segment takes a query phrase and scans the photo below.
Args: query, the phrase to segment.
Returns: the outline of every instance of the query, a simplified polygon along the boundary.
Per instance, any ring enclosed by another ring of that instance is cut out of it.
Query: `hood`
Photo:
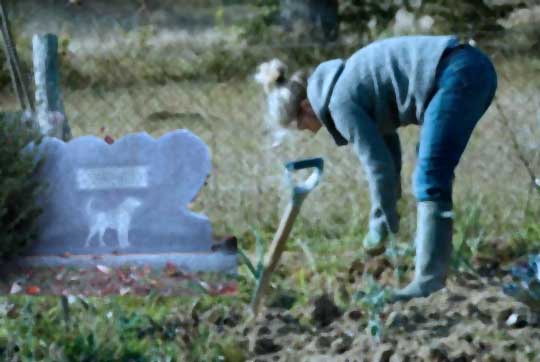
[[[334,86],[343,70],[345,63],[342,59],[334,59],[320,64],[311,75],[308,80],[307,91],[307,97],[315,113],[319,119],[326,127],[331,134],[338,145],[344,145],[348,143],[337,130],[331,117],[328,107]]]

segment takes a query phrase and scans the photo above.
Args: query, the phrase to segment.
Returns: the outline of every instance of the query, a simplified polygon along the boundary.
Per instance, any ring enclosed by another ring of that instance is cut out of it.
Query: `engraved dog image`
[[[99,234],[99,246],[106,246],[103,240],[103,236],[108,228],[113,229],[117,231],[118,242],[120,248],[126,248],[130,246],[128,235],[129,228],[133,213],[136,209],[142,205],[141,201],[132,197],[128,197],[119,205],[113,209],[105,211],[97,211],[92,208],[93,199],[89,200],[86,206],[86,211],[89,223],[89,233],[84,247],[90,247],[90,240],[97,234]]]

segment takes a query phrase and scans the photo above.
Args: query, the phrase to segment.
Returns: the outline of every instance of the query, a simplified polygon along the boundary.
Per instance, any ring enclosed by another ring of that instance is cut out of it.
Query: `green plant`
[[[384,253],[390,258],[391,262],[394,267],[394,274],[396,286],[399,287],[403,281],[405,274],[405,267],[404,263],[408,260],[414,260],[414,254],[415,252],[413,243],[403,244],[399,244],[396,238],[396,234],[391,233],[389,239],[389,243],[388,247]]]
[[[253,16],[247,20],[243,20],[235,25],[241,38],[246,40],[250,44],[255,44],[272,40],[275,40],[275,32],[269,31],[277,21],[279,13],[279,0],[258,0],[253,2],[253,4],[258,10],[255,16]]]
[[[255,258],[256,262],[255,265],[251,262],[250,258],[246,255],[244,251],[238,248],[238,255],[242,264],[246,266],[254,280],[258,283],[261,274],[264,266],[264,262],[265,250],[264,243],[261,237],[259,232],[254,228],[251,229],[255,237],[256,254]]]
[[[401,9],[405,10],[417,16],[428,15],[434,19],[436,32],[465,34],[476,37],[483,36],[487,32],[501,31],[502,27],[497,21],[507,16],[515,9],[523,6],[523,4],[496,4],[483,1],[472,2],[463,0],[413,0],[393,1],[387,0],[383,1],[365,0],[346,0],[340,2],[340,14],[345,33],[375,36],[388,29],[395,20],[396,13]]]
[[[364,277],[364,285],[366,285],[364,291],[358,291],[354,296],[354,300],[362,305],[368,312],[368,318],[367,332],[377,343],[381,340],[383,333],[383,327],[380,316],[390,296],[390,291],[386,288],[375,281],[371,275]]]
[[[457,271],[465,269],[475,274],[475,270],[471,263],[471,259],[477,252],[485,237],[485,233],[482,227],[482,213],[484,203],[480,198],[475,202],[471,202],[462,206],[461,215],[455,226],[454,241],[454,250],[451,263],[451,267]]]
[[[20,63],[22,74],[28,74],[32,68],[32,49],[31,38],[27,37],[18,37],[16,32],[14,32],[15,37],[14,41],[16,45]],[[12,81],[10,75],[8,62],[6,60],[6,55],[5,51],[2,46],[2,50],[0,50],[0,90],[8,90],[12,89]]]
[[[32,176],[43,161],[43,159],[36,161],[36,147],[32,150],[25,147],[32,142],[36,145],[41,141],[41,137],[36,130],[28,127],[20,122],[8,121],[4,119],[0,122],[0,248],[0,258],[6,258],[16,255],[31,241],[36,239],[38,234],[38,219],[42,211],[37,202],[38,195],[42,190],[44,185]]]

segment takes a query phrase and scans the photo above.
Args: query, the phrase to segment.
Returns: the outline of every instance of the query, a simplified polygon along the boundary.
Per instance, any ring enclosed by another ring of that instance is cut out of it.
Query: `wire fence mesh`
[[[315,136],[292,134],[280,148],[270,148],[271,140],[263,121],[265,103],[262,92],[252,79],[257,63],[281,55],[294,64],[327,56],[344,57],[354,41],[348,38],[333,42],[288,41],[284,42],[265,40],[253,45],[235,36],[235,24],[256,15],[261,10],[244,2],[192,1],[129,2],[73,1],[45,1],[39,7],[32,1],[13,3],[9,8],[17,45],[31,84],[31,36],[36,33],[51,32],[59,35],[62,87],[66,111],[74,137],[87,134],[117,138],[132,132],[147,132],[157,137],[172,129],[187,128],[200,137],[210,146],[213,160],[213,173],[195,208],[209,215],[217,232],[243,233],[253,227],[260,229],[275,227],[288,194],[282,179],[282,162],[298,158],[322,155],[326,158],[327,170],[323,184],[308,200],[299,227],[307,233],[316,232],[331,238],[356,237],[366,227],[369,210],[367,187],[359,162],[348,149],[338,149],[326,133],[320,132]],[[500,232],[500,219],[517,226],[531,195],[527,173],[516,154],[521,153],[534,171],[539,171],[540,79],[540,58],[533,51],[540,22],[540,6],[531,6],[526,12],[521,10],[507,18],[508,29],[502,32],[472,34],[483,39],[481,44],[496,62],[500,83],[496,101],[500,108],[492,106],[478,127],[458,169],[455,191],[457,200],[474,200],[492,208],[485,214],[484,225],[492,233]],[[408,127],[400,131],[404,150],[402,228],[407,236],[414,230],[413,201],[410,179],[414,165],[417,128]],[[3,86],[0,107],[7,109],[17,108],[16,99],[9,87],[9,76],[3,73],[0,82]],[[399,28],[396,21],[384,36],[417,30],[418,20],[413,20],[413,28]],[[512,146],[508,133],[516,134],[519,150]],[[463,40],[471,40],[470,33],[462,33]],[[498,121],[507,120],[508,128]]]

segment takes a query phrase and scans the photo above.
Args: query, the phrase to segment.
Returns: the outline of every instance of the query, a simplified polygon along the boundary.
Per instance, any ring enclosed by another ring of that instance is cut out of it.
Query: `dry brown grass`
[[[146,131],[157,137],[171,129],[189,128],[209,145],[213,159],[213,171],[210,183],[201,196],[198,208],[210,216],[218,232],[230,232],[242,235],[252,227],[261,230],[272,230],[289,195],[282,182],[282,164],[289,160],[313,156],[324,156],[327,167],[323,183],[308,199],[297,228],[297,236],[306,234],[319,240],[340,239],[358,239],[366,225],[369,208],[366,183],[358,161],[349,148],[336,148],[324,130],[314,137],[304,134],[297,134],[278,149],[269,149],[269,140],[262,123],[263,105],[259,90],[252,81],[230,83],[199,83],[193,82],[171,83],[160,86],[132,87],[100,92],[90,89],[66,93],[66,106],[74,135],[100,134],[99,127],[106,126],[106,132],[116,138],[128,133]],[[531,221],[522,215],[528,192],[528,178],[498,120],[499,114],[493,105],[479,124],[456,172],[455,195],[459,221],[459,210],[470,208],[473,203],[481,206],[482,214],[478,227],[486,238],[513,238],[525,222]],[[534,153],[539,147],[537,133],[539,105],[538,86],[528,80],[527,74],[533,74],[539,62],[532,60],[500,60],[497,66],[501,78],[497,98],[512,120],[512,126],[527,153],[526,157],[534,161]],[[415,229],[414,199],[411,193],[411,174],[413,169],[418,128],[412,126],[401,130],[404,153],[404,168],[402,177],[405,191],[401,205],[402,223],[402,240],[407,240]]]

